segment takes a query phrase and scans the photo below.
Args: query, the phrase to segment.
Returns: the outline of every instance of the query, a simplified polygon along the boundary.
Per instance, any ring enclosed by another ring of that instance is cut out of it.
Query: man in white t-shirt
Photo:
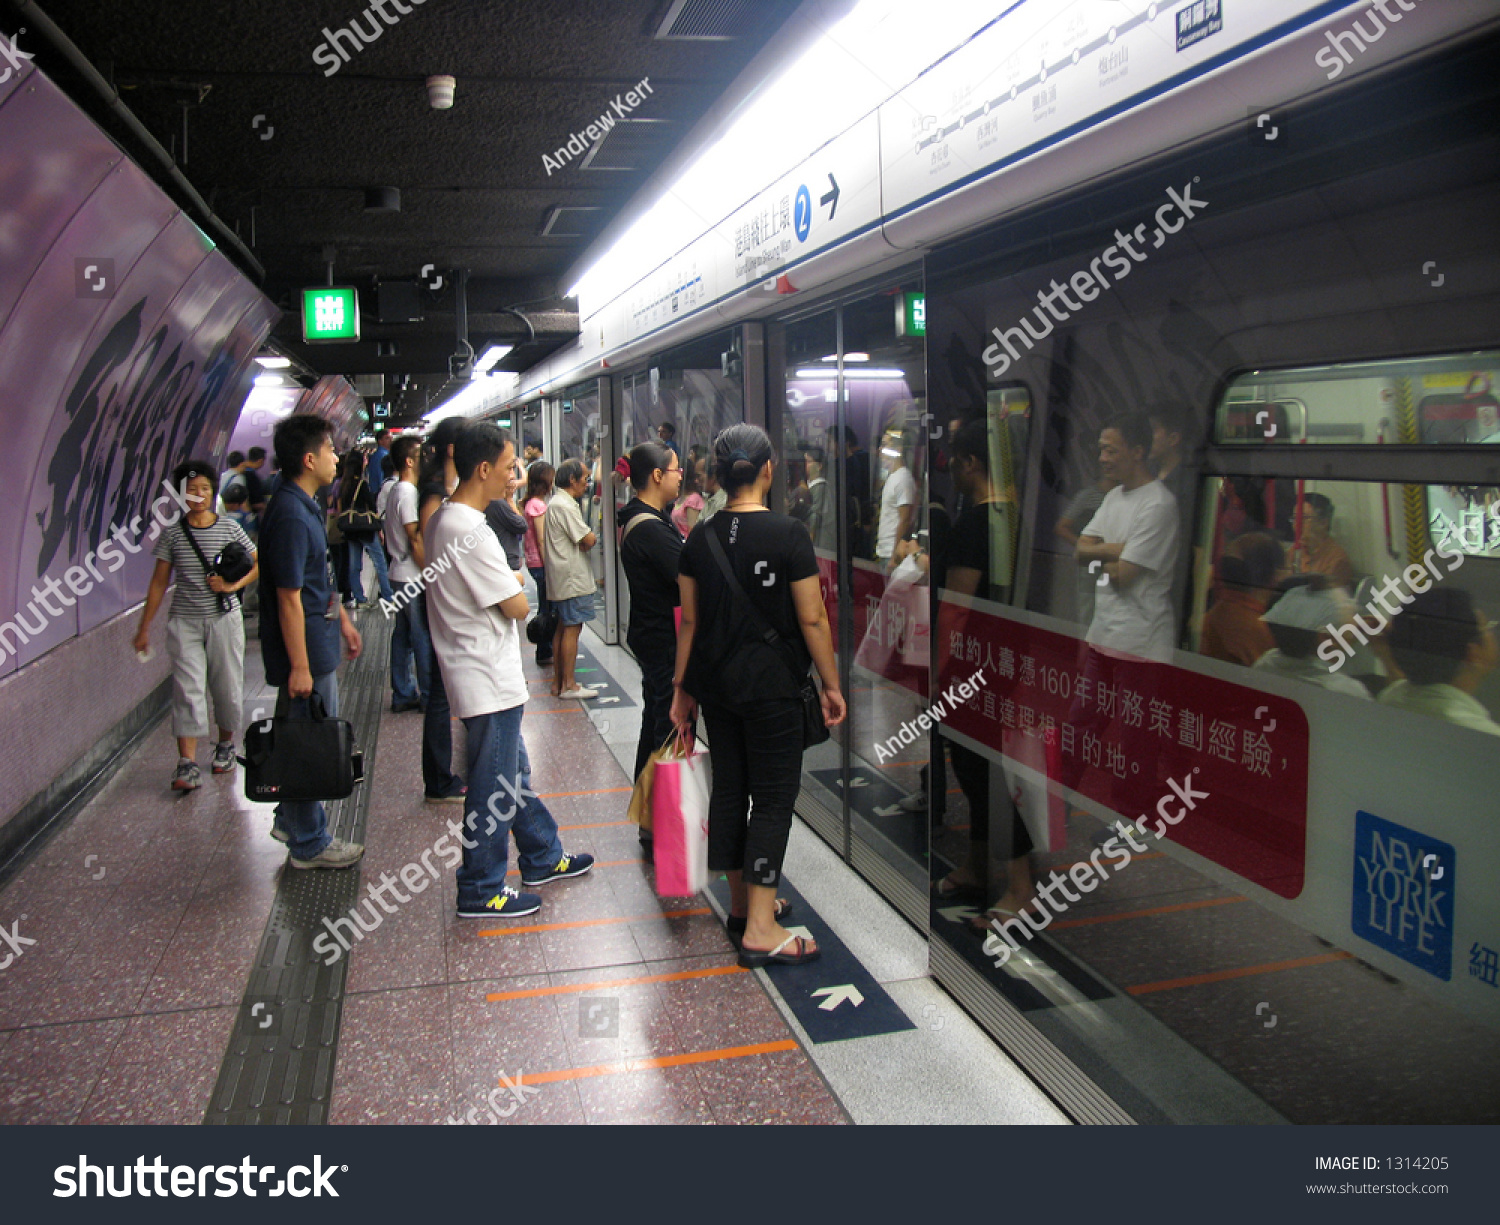
[[[515,449],[506,435],[491,423],[466,426],[452,446],[459,486],[429,519],[424,535],[432,577],[426,591],[432,638],[452,710],[465,724],[469,770],[463,829],[448,823],[465,848],[457,876],[457,915],[462,918],[513,917],[537,912],[542,898],[506,885],[510,833],[516,836],[522,885],[529,888],[589,872],[594,857],[564,852],[552,814],[530,788],[530,771],[520,726],[528,693],[522,665],[520,630],[529,610],[527,600],[484,513],[489,504],[509,492]]]
[[[1094,612],[1086,641],[1107,654],[1170,662],[1175,643],[1171,591],[1178,546],[1178,513],[1175,497],[1152,473],[1146,461],[1152,446],[1152,428],[1145,416],[1129,415],[1112,419],[1100,432],[1100,466],[1103,477],[1120,482],[1106,494],[1097,512],[1081,532],[1076,549],[1077,562],[1097,577]]]
[[[898,560],[895,547],[910,536],[917,497],[916,483],[910,469],[906,466],[903,439],[899,431],[887,431],[882,441],[881,461],[888,473],[882,491],[875,549],[877,559],[884,563],[887,570],[893,569]]]
[[[394,617],[390,646],[392,713],[423,709],[431,689],[426,625],[416,605],[421,588],[421,570],[425,562],[419,528],[417,481],[421,442],[415,435],[404,435],[396,439],[389,451],[395,468],[393,479],[385,482],[380,491],[383,542],[389,561],[388,573],[393,589],[393,600],[380,602],[388,618]]]

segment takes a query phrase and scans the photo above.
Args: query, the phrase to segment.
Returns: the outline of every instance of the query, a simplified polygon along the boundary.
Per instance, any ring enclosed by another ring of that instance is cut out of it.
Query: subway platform
[[[452,870],[392,893],[374,931],[360,932],[345,955],[325,933],[387,873],[397,881],[463,814],[458,806],[424,804],[420,781],[421,715],[389,713],[386,621],[370,611],[359,615],[365,651],[340,669],[341,705],[367,754],[367,780],[350,799],[329,806],[334,832],[366,842],[365,860],[352,872],[291,872],[270,832],[271,806],[247,802],[238,770],[179,798],[166,786],[174,752],[166,717],[129,747],[118,768],[77,811],[54,823],[0,886],[0,920],[28,941],[0,978],[0,1124],[1066,1123],[1063,1114],[927,975],[927,943],[799,821],[793,831],[785,879],[801,905],[798,918],[826,948],[824,962],[793,971],[741,971],[723,928],[721,896],[660,899],[626,813],[639,717],[639,679],[630,656],[586,633],[584,669],[617,701],[597,706],[549,697],[546,675],[527,662],[531,694],[523,724],[536,789],[556,816],[567,849],[597,856],[592,874],[548,887],[540,914],[492,924],[454,919]],[[271,709],[251,624],[247,649],[246,716]],[[455,762],[462,766],[462,725],[455,722]]]

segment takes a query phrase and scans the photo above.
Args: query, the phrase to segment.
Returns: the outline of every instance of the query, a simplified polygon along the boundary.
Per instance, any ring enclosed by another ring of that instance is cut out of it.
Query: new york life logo
[[[1355,934],[1445,981],[1450,981],[1456,868],[1456,852],[1450,844],[1362,811],[1357,812],[1353,892],[1352,927]]]

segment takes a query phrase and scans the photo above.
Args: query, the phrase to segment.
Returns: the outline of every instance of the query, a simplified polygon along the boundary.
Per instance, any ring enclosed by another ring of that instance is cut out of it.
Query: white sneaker
[[[593,699],[598,697],[598,692],[591,689],[579,686],[574,687],[561,693],[560,697],[564,699],[575,699],[586,700]]]
[[[358,863],[364,852],[363,845],[334,837],[325,848],[316,856],[309,859],[299,859],[289,854],[288,859],[292,867],[300,869],[319,869],[323,868],[342,869],[351,867]]]

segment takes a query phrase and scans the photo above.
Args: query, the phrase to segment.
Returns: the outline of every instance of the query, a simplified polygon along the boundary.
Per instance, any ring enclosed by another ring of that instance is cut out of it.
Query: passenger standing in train
[[[916,483],[906,461],[906,447],[903,432],[892,428],[883,435],[881,446],[881,464],[886,474],[880,497],[880,508],[875,547],[876,559],[882,563],[888,574],[898,564],[897,546],[907,540],[912,530],[917,500]]]
[[[527,523],[527,531],[524,541],[525,560],[536,585],[538,602],[537,615],[545,624],[550,612],[543,548],[547,503],[553,492],[554,470],[551,464],[540,458],[540,448],[527,469],[525,497],[522,510]],[[553,637],[549,636],[536,646],[535,661],[540,668],[553,664]]]
[[[658,442],[645,442],[630,450],[629,461],[634,496],[620,511],[621,536],[620,557],[630,591],[630,614],[626,642],[640,666],[642,678],[642,717],[633,777],[638,779],[651,753],[662,746],[671,734],[672,681],[677,641],[675,611],[679,604],[678,561],[684,541],[666,512],[676,496],[682,480],[682,468],[676,455]],[[641,843],[649,845],[650,835],[642,831]]]
[[[832,553],[837,553],[837,517],[832,488],[826,476],[826,451],[818,446],[803,450],[809,500],[809,509],[806,526],[814,547]]]
[[[521,628],[529,611],[521,583],[487,521],[486,508],[510,495],[515,483],[515,453],[511,439],[492,423],[479,423],[461,430],[452,451],[459,484],[423,528],[430,555],[452,557],[452,565],[436,575],[428,591],[432,635],[453,708],[466,727],[469,789],[465,807],[462,863],[457,872],[457,913],[460,918],[516,917],[537,912],[542,897],[506,885],[510,835],[515,833],[522,887],[530,888],[587,873],[595,862],[589,854],[568,854],[561,845],[555,820],[530,787],[530,771],[520,728],[528,694],[521,657]]]
[[[677,456],[680,464],[682,460],[681,452],[676,441],[676,428],[675,423],[669,420],[665,420],[658,425],[657,430],[658,440]]]
[[[1152,445],[1152,429],[1144,416],[1125,414],[1108,422],[1100,433],[1100,467],[1102,476],[1117,482],[1079,537],[1076,553],[1078,563],[1103,580],[1097,586],[1094,615],[1086,641],[1109,654],[1170,662],[1174,645],[1171,587],[1179,540],[1178,508],[1174,496],[1153,474],[1146,460]]]
[[[309,717],[310,698],[317,693],[328,717],[338,713],[337,669],[341,638],[351,660],[360,654],[362,637],[343,608],[336,623],[329,620],[328,546],[323,509],[314,498],[318,490],[332,482],[338,463],[327,422],[316,416],[295,413],[277,424],[273,442],[283,480],[262,521],[259,558],[268,593],[259,626],[266,681],[290,701],[291,716]],[[329,836],[325,808],[321,801],[284,801],[276,806],[271,836],[288,844],[289,862],[295,868],[348,868],[360,861],[364,848],[360,844]]]
[[[1278,594],[1262,617],[1275,643],[1275,647],[1257,659],[1254,668],[1364,700],[1370,700],[1370,690],[1354,677],[1332,671],[1315,655],[1321,643],[1332,640],[1327,627],[1344,625],[1348,611],[1335,593],[1329,580],[1324,575],[1301,575],[1286,578],[1278,586]]]
[[[1131,690],[1147,709],[1162,682],[1157,664],[1171,661],[1176,640],[1172,590],[1179,543],[1179,516],[1175,498],[1153,474],[1147,459],[1152,445],[1152,428],[1144,415],[1130,413],[1108,421],[1100,432],[1100,475],[1119,483],[1106,494],[1095,516],[1082,531],[1076,551],[1077,561],[1096,579],[1095,612],[1087,632],[1082,677],[1066,719],[1084,743],[1092,735],[1139,769],[1114,775],[1108,784],[1114,808],[1125,813],[1155,800],[1167,762],[1144,727],[1116,718],[1110,705],[1083,696]],[[1081,754],[1063,759],[1063,782],[1075,788],[1091,763]]]
[[[242,717],[244,630],[239,593],[256,581],[257,567],[233,583],[209,572],[214,559],[227,545],[238,544],[254,559],[255,549],[248,535],[232,518],[214,513],[217,479],[210,464],[190,460],[172,471],[171,487],[182,492],[190,508],[186,516],[164,529],[152,550],[156,563],[133,647],[139,653],[149,650],[149,629],[175,571],[176,587],[168,619],[167,642],[173,673],[172,722],[180,756],[170,785],[176,791],[191,791],[201,786],[201,773],[195,759],[197,740],[209,733],[208,697],[211,693],[219,733],[210,768],[215,775],[231,772],[235,766],[234,743]]]
[[[1335,510],[1334,505],[1328,497],[1319,493],[1307,492],[1301,498],[1302,530],[1301,540],[1292,550],[1293,569],[1298,573],[1316,573],[1326,575],[1337,585],[1353,593],[1357,580],[1356,572],[1347,552],[1331,533]]]
[[[1391,652],[1405,679],[1395,681],[1379,693],[1378,702],[1394,708],[1429,715],[1469,729],[1500,736],[1500,726],[1476,695],[1484,679],[1500,664],[1500,648],[1495,635],[1496,625],[1462,588],[1448,585],[1413,594],[1403,613],[1393,619],[1386,635]]]
[[[690,450],[689,456],[682,468],[680,480],[681,492],[670,512],[670,519],[685,540],[699,520],[706,501],[701,493],[706,467],[706,458],[699,454],[696,447]]]
[[[1219,583],[1214,602],[1204,618],[1199,649],[1202,655],[1250,667],[1275,646],[1275,641],[1262,616],[1282,577],[1285,560],[1282,545],[1266,532],[1253,532],[1239,537],[1226,546],[1217,567]]]
[[[544,556],[551,601],[559,616],[554,642],[554,677],[551,689],[553,697],[588,700],[598,696],[596,691],[577,685],[575,671],[579,637],[583,623],[593,619],[596,584],[586,553],[597,543],[597,536],[585,523],[577,502],[587,491],[588,475],[581,461],[569,457],[557,469],[554,492],[547,506],[544,541]]]
[[[413,597],[400,590],[410,583],[421,584],[421,570],[426,563],[419,530],[417,480],[421,449],[420,439],[410,434],[395,439],[388,457],[395,470],[393,477],[383,485],[380,496],[385,502],[382,524],[383,543],[390,560],[389,573],[396,594],[390,651],[393,714],[424,708],[431,689],[431,647],[419,609],[420,593]]]
[[[432,641],[426,589],[415,601],[420,628],[414,648],[425,651],[430,684],[424,715],[422,764],[425,803],[461,804],[465,801],[465,782],[452,771],[452,742],[451,713],[444,680]],[[419,526],[425,558],[438,556],[431,548],[425,534],[427,522],[458,483],[453,457],[453,446],[464,424],[461,418],[451,417],[441,420],[424,445],[417,494]]]
[[[1102,503],[1105,494],[1114,486],[1114,482],[1103,476],[1085,486],[1071,499],[1054,528],[1054,534],[1066,542],[1070,550],[1075,550],[1082,530],[1090,522]],[[1080,564],[1077,568],[1077,607],[1076,612],[1078,623],[1086,627],[1091,624],[1094,610],[1094,594],[1098,579]]]
[[[691,534],[679,559],[682,626],[678,639],[671,718],[676,727],[690,728],[701,701],[709,736],[714,781],[709,814],[709,870],[726,872],[731,892],[729,931],[741,949],[740,964],[748,968],[809,962],[821,954],[814,943],[779,926],[790,907],[776,895],[800,782],[804,735],[799,689],[814,662],[822,682],[821,711],[829,727],[846,717],[815,556],[805,529],[789,517],[769,512],[763,504],[773,481],[774,450],[764,430],[742,423],[721,432],[714,444],[714,461],[728,498],[725,510]],[[774,648],[754,632],[741,598],[747,598],[780,639]],[[745,596],[736,594],[726,579],[711,538],[718,547]]]

